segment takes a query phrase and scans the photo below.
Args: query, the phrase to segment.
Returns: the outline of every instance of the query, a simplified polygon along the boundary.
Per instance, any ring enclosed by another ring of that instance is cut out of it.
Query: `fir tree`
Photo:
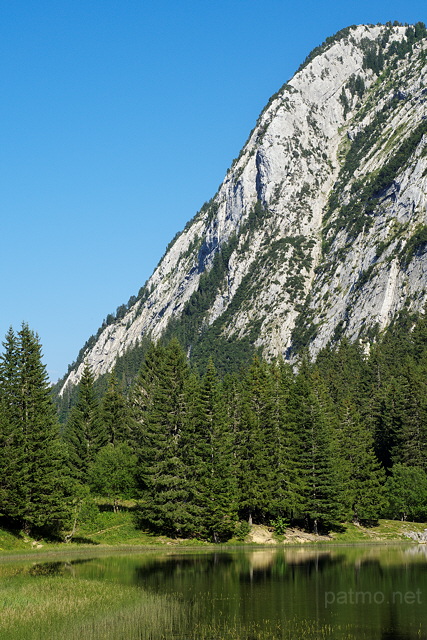
[[[69,466],[72,477],[83,484],[87,482],[88,468],[95,459],[97,452],[107,444],[107,434],[101,421],[98,402],[94,390],[94,380],[93,375],[88,364],[86,362],[78,388],[78,400],[71,412],[64,431],[64,440],[67,446]]]
[[[392,376],[389,380],[384,380],[382,384],[373,388],[371,397],[364,407],[365,421],[374,437],[374,446],[376,455],[383,468],[389,471],[393,464],[393,457],[398,450],[402,432],[402,423],[404,420],[404,399],[402,393],[402,386],[398,379]]]
[[[408,520],[425,519],[427,512],[427,477],[423,469],[413,466],[408,466],[398,463],[394,465],[391,476],[387,479],[386,486],[387,493],[389,497],[389,503],[387,513],[392,518],[399,518],[402,520]]]
[[[312,377],[307,370],[307,366],[303,366],[296,379],[296,390],[300,400],[299,421],[300,447],[300,468],[302,472],[303,487],[302,492],[303,511],[308,524],[316,535],[321,527],[326,529],[339,523],[343,515],[343,511],[340,480],[340,475],[337,463],[337,447],[334,435],[334,414],[331,401],[324,384],[316,371]]]
[[[7,474],[9,478],[6,483],[2,480],[2,488],[3,500],[7,499],[3,509],[7,516],[20,520],[26,532],[42,528],[54,533],[62,527],[68,515],[66,488],[67,483],[64,474],[63,452],[59,438],[59,427],[51,396],[45,368],[42,363],[41,346],[37,336],[29,329],[28,325],[24,324],[15,338],[13,331],[9,331],[5,343],[5,352],[2,359],[1,368],[2,439],[11,460],[2,469],[2,475]]]
[[[13,421],[18,421],[20,417],[20,391],[18,375],[19,369],[19,348],[17,336],[11,326],[8,332],[3,343],[4,351],[0,358],[0,395],[3,400],[3,408],[9,418]]]
[[[193,375],[187,388],[187,418],[189,425],[184,443],[185,461],[191,471],[193,500],[198,513],[203,534],[215,542],[227,539],[233,534],[237,517],[237,488],[234,470],[233,437],[227,422],[224,400],[213,363],[209,361],[205,375],[201,383]]]
[[[119,386],[115,372],[114,370],[109,378],[107,390],[101,401],[100,414],[100,418],[102,425],[102,429],[106,431],[108,441],[115,446],[120,443],[131,443],[132,439],[131,419],[130,412],[126,399]]]
[[[387,503],[384,490],[385,474],[375,455],[372,434],[362,423],[358,413],[350,401],[344,401],[341,410],[340,441],[339,460],[341,461],[342,481],[346,503],[350,508],[353,522],[359,523],[360,519],[369,520],[374,520],[378,518]]]
[[[24,324],[18,334],[19,346],[19,377],[21,408],[21,421],[25,451],[25,474],[24,478],[25,500],[24,522],[27,529],[35,527],[46,527],[52,530],[59,530],[68,516],[66,501],[67,482],[64,473],[63,452],[59,438],[59,427],[56,413],[52,400],[45,367],[42,363],[41,346],[37,336]]]
[[[2,453],[0,460],[0,512],[4,515],[14,518],[19,518],[23,513],[23,507],[25,503],[24,490],[25,460],[25,452],[24,435],[21,423],[20,408],[19,363],[18,343],[17,338],[12,328],[10,328],[3,343],[4,352],[0,357],[0,445]]]
[[[301,507],[300,497],[302,489],[302,485],[298,463],[298,431],[295,410],[294,385],[294,376],[290,367],[281,361],[269,367],[269,414],[266,432],[267,462],[270,469],[270,485],[269,494],[270,498],[269,511],[276,518],[292,520]]]
[[[188,491],[188,503],[191,510],[194,535],[199,538],[204,538],[208,536],[206,524],[206,478],[208,474],[209,456],[209,442],[206,438],[205,427],[203,420],[203,408],[200,377],[194,371],[186,377],[184,386],[185,426],[181,435],[181,453],[183,462],[187,470],[186,484]]]
[[[239,496],[239,511],[246,516],[250,525],[254,520],[261,522],[265,520],[266,512],[271,501],[271,478],[272,470],[268,463],[266,436],[267,432],[269,411],[268,376],[266,364],[255,358],[244,380],[241,414],[241,422],[238,435],[237,445],[239,465],[238,470]]]
[[[185,356],[177,340],[172,340],[166,347],[154,346],[149,352],[137,380],[133,391],[134,415],[138,425],[137,433],[139,464],[141,468],[142,491],[143,499],[139,511],[139,520],[142,525],[154,531],[176,536],[191,536],[195,526],[192,518],[188,477],[192,470],[187,470],[183,461],[182,446],[183,433],[185,428],[185,381],[189,374],[188,364]]]
[[[350,397],[355,404],[360,400],[366,368],[361,347],[358,343],[351,343],[348,339],[344,338],[336,348],[326,348],[321,351],[316,360],[316,367],[326,385],[331,398],[334,402],[339,403],[345,399]]]
[[[403,400],[403,414],[401,418],[401,428],[398,437],[398,442],[393,452],[394,462],[400,462],[408,466],[420,467],[427,473],[427,387],[425,373],[418,365],[408,363],[405,367],[401,388]]]

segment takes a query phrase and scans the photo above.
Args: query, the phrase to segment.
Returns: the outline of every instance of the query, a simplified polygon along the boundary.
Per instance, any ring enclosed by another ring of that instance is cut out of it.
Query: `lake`
[[[90,640],[117,640],[121,638],[148,640],[228,639],[232,640],[315,639],[330,638],[336,640],[412,640],[427,639],[427,547],[423,545],[379,546],[294,547],[219,549],[215,551],[176,550],[124,553],[117,552],[60,558],[55,557],[45,562],[31,558],[15,563],[3,559],[0,565],[2,615],[0,625],[1,638],[27,640],[52,638]]]

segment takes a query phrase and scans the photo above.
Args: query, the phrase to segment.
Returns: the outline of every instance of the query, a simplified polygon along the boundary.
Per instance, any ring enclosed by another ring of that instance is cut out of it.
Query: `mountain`
[[[174,239],[144,287],[113,315],[109,315],[95,337],[90,338],[60,385],[63,389],[78,382],[86,360],[97,377],[111,370],[119,358],[130,353],[145,338],[178,335],[192,357],[202,362],[211,352],[224,361],[248,357],[257,348],[267,359],[281,354],[291,358],[308,346],[312,355],[342,336],[370,341],[402,310],[423,311],[427,295],[427,32],[422,22],[410,27],[391,22],[386,25],[353,26],[342,30],[311,53],[294,76],[270,99],[237,159],[233,162],[217,192]]]

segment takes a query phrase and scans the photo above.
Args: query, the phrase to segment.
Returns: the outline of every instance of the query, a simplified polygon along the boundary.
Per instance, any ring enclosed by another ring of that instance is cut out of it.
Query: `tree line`
[[[211,361],[201,375],[191,366],[177,339],[151,345],[128,393],[123,392],[114,371],[101,398],[96,395],[91,367],[85,365],[76,400],[65,424],[59,424],[36,335],[25,324],[16,334],[12,329],[7,333],[0,362],[0,441],[3,453],[0,463],[0,512],[4,521],[20,525],[26,531],[68,532],[70,538],[91,496],[104,496],[117,508],[121,498],[136,498],[136,518],[140,527],[155,533],[221,542],[228,539],[251,523],[265,523],[281,532],[291,523],[315,532],[328,531],[346,521],[374,521],[381,516],[408,519],[427,518],[427,324],[422,315],[416,320],[406,314],[370,346],[342,340],[339,345],[323,350],[314,362],[303,356],[297,370],[282,360],[267,362],[257,357],[239,372],[219,377]]]

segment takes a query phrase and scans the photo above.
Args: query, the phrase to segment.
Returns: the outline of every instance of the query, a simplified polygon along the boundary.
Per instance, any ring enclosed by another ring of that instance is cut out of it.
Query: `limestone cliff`
[[[427,265],[427,89],[426,32],[424,26],[360,26],[344,29],[313,52],[292,79],[272,97],[218,191],[171,244],[140,294],[90,341],[63,384],[78,382],[85,359],[97,376],[112,369],[117,358],[146,335],[157,340],[174,321],[192,328],[186,330],[188,350],[201,340],[210,327],[216,326],[216,335],[238,340],[246,336],[269,357],[281,354],[288,356],[307,344],[313,354],[330,341],[342,336],[370,339],[378,329],[385,328],[396,313],[405,306],[420,311],[426,303]]]

